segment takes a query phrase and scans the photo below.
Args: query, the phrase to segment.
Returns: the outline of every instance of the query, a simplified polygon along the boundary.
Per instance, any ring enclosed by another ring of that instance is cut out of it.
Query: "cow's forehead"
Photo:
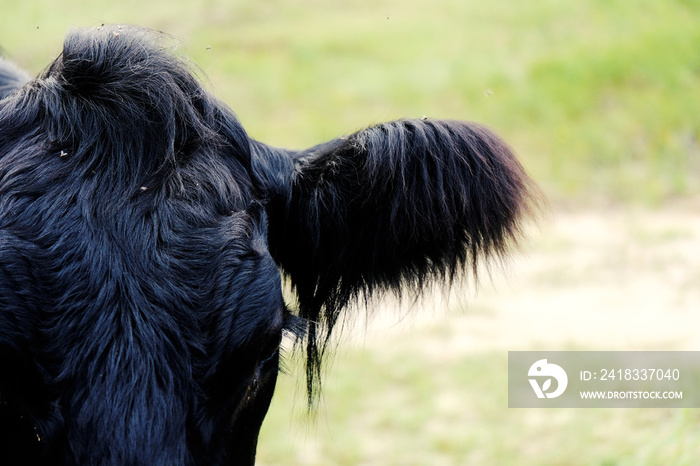
[[[212,188],[222,182],[206,180],[206,172],[179,176],[179,182],[197,192],[174,191],[168,186],[145,186],[134,193],[120,192],[110,184],[109,174],[95,173],[88,179],[65,160],[71,155],[54,154],[28,141],[26,147],[16,147],[0,160],[1,181],[0,228],[19,238],[36,274],[38,293],[46,301],[43,306],[51,316],[63,320],[92,313],[104,320],[111,312],[146,312],[151,307],[163,315],[176,314],[181,322],[212,319],[206,313],[222,312],[229,317],[230,333],[239,321],[245,331],[237,334],[240,341],[248,341],[253,333],[275,319],[280,307],[279,273],[267,250],[266,214],[263,207],[241,188],[235,197],[231,186],[222,194]],[[247,198],[248,206],[240,207]],[[42,176],[26,176],[40,172]],[[265,291],[255,292],[256,286]]]

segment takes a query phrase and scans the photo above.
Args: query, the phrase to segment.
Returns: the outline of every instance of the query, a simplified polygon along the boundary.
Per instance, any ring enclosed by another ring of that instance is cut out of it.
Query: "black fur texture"
[[[450,282],[461,272],[491,258],[503,256],[522,234],[521,227],[537,203],[539,194],[506,144],[483,126],[457,121],[411,120],[384,123],[303,151],[280,150],[250,139],[232,112],[200,86],[190,65],[173,54],[170,40],[161,34],[123,25],[70,32],[60,56],[37,78],[26,83],[23,72],[0,60],[0,147],[0,453],[7,464],[122,465],[186,465],[253,464],[259,430],[271,399],[279,367],[279,344],[285,330],[306,339],[309,397],[317,393],[321,362],[335,323],[351,299],[385,290],[419,292],[428,281]],[[300,308],[289,311],[282,299],[280,269],[290,277]]]

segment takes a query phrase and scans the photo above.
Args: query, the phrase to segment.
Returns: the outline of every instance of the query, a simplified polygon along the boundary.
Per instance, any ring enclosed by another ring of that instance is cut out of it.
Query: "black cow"
[[[320,364],[333,326],[349,300],[383,290],[420,290],[429,279],[447,283],[483,259],[500,256],[520,237],[522,222],[537,204],[537,191],[506,144],[484,127],[472,123],[424,119],[388,122],[302,151],[278,149],[250,139],[232,112],[200,86],[186,61],[174,57],[168,40],[158,33],[131,27],[111,26],[69,33],[60,56],[36,79],[28,80],[13,66],[0,61],[0,196],[0,451],[2,464],[99,465],[200,465],[253,464],[259,430],[273,394],[279,363],[279,345],[285,330],[305,340],[310,398],[317,392]],[[286,307],[281,290],[280,269],[289,277],[299,300],[295,310]]]

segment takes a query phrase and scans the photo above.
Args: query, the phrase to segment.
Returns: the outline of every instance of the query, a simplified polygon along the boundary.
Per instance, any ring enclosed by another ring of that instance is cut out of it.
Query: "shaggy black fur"
[[[272,255],[290,276],[298,296],[301,316],[309,320],[309,338],[307,342],[307,380],[311,402],[320,376],[320,364],[332,330],[342,310],[352,298],[385,289],[420,293],[427,280],[439,280],[449,284],[468,265],[476,276],[478,261],[504,255],[521,234],[521,222],[537,205],[536,190],[507,145],[482,125],[459,121],[426,120],[390,121],[300,152],[276,151],[258,143],[253,144],[253,161],[271,194],[268,208],[270,222],[269,245]]]
[[[110,26],[68,34],[62,54],[37,78],[24,85],[23,72],[0,60],[0,144],[0,452],[9,464],[193,465],[253,464],[259,429],[271,400],[279,365],[279,344],[284,330],[306,335],[309,395],[315,394],[322,357],[335,322],[351,298],[381,290],[410,288],[419,293],[427,280],[451,281],[458,272],[490,257],[503,255],[521,233],[521,223],[537,200],[536,191],[508,147],[490,131],[472,123],[424,120],[390,122],[302,151],[279,150],[250,139],[231,111],[201,88],[187,63],[174,57],[164,36],[132,27]],[[283,303],[278,266],[289,275],[299,300],[298,318]]]

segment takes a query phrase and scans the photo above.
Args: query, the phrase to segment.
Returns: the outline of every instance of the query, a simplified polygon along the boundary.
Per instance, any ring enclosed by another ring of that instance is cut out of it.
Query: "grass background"
[[[460,0],[318,0],[64,1],[0,0],[0,43],[6,55],[32,73],[37,73],[58,54],[67,29],[106,23],[133,23],[165,31],[180,40],[180,50],[204,70],[209,88],[230,105],[253,137],[280,146],[305,147],[380,121],[403,117],[467,118],[488,124],[513,145],[554,206],[664,206],[668,201],[700,195],[700,0],[534,0],[529,2]],[[265,464],[693,464],[696,411],[563,410],[554,412],[506,409],[505,354],[501,352],[437,362],[398,339],[392,350],[352,349],[340,354],[315,423],[308,418],[295,374],[283,378],[260,441],[260,461]]]

